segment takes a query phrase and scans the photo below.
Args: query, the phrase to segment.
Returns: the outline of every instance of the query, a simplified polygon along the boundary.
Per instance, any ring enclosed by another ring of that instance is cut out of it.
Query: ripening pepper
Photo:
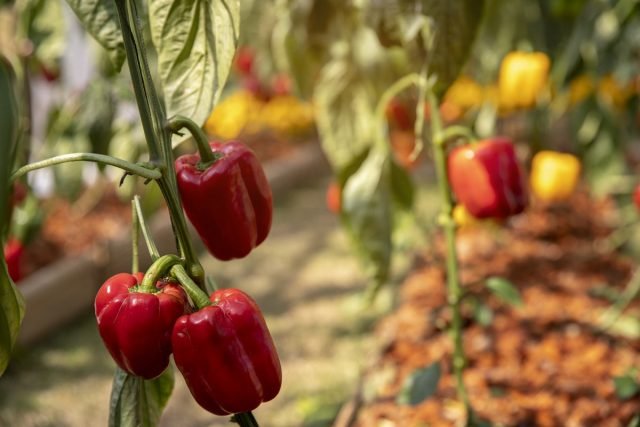
[[[640,184],[637,184],[635,188],[633,194],[633,201],[639,213],[640,211]]]
[[[156,378],[168,367],[171,350],[171,334],[174,323],[178,317],[189,311],[188,300],[181,287],[172,283],[156,282],[156,293],[141,292],[134,287],[142,283],[143,273],[132,274],[120,273],[109,278],[100,288],[95,299],[95,311],[99,332],[106,347],[118,366],[130,374],[148,379]]]
[[[216,415],[222,415],[252,411],[262,403],[273,399],[279,392],[282,380],[281,368],[276,349],[263,317],[257,305],[248,295],[237,289],[223,289],[213,293],[209,298],[213,305],[207,306],[194,313],[182,316],[176,321],[172,336],[175,363],[182,374],[194,398],[203,408]]]
[[[338,215],[341,211],[341,187],[337,181],[332,181],[328,186],[326,191],[325,198],[327,209],[334,214]]]
[[[16,282],[22,279],[22,259],[24,251],[24,247],[20,241],[14,238],[10,238],[5,244],[4,249],[4,255],[8,270],[9,275],[14,282]]]
[[[534,157],[532,161],[530,177],[530,184],[533,194],[539,199],[545,201],[559,201],[564,200],[570,197],[576,188],[579,178],[581,166],[579,159],[571,154],[552,151],[540,151]]]
[[[270,230],[272,219],[272,193],[264,172],[254,153],[240,142],[233,141],[227,143],[211,142],[210,146],[217,159],[212,164],[201,166],[199,153],[181,156],[175,162],[179,191],[186,214],[211,254],[221,260],[227,260],[245,257],[266,238]]]
[[[515,51],[507,54],[501,63],[498,82],[499,92],[500,106],[506,109],[527,108],[532,107],[547,86],[548,77],[550,65],[550,59],[545,53],[539,52],[525,52]]]
[[[514,146],[508,138],[496,137],[471,144],[457,147],[452,150],[448,158],[448,174],[452,189],[458,202],[463,205],[475,218],[490,218],[503,219],[522,212],[528,204],[528,193],[524,174],[515,153]]]

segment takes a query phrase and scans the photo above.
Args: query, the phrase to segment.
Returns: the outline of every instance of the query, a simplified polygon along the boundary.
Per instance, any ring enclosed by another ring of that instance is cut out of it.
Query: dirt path
[[[223,287],[238,287],[249,292],[262,307],[282,358],[284,377],[282,393],[273,401],[259,408],[256,415],[264,426],[322,426],[332,419],[339,406],[353,391],[363,363],[373,351],[375,343],[367,331],[377,315],[374,311],[363,317],[359,309],[359,291],[363,285],[362,277],[335,217],[326,210],[324,203],[325,180],[319,180],[315,185],[293,191],[277,203],[273,229],[267,241],[247,259],[223,264],[205,256],[203,260],[205,267]],[[27,427],[79,427],[106,425],[113,364],[99,339],[92,314],[88,314],[46,341],[17,355],[6,374],[0,380],[0,425]],[[161,426],[229,426],[227,417],[216,419],[194,403],[178,374],[176,388],[161,422]]]

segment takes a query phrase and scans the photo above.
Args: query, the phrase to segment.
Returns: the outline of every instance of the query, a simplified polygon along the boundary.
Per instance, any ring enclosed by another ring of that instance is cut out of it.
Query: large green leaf
[[[430,74],[438,76],[437,91],[444,91],[454,80],[467,59],[483,14],[484,0],[374,0],[369,15],[369,20],[383,45],[403,45],[409,54],[416,70],[420,69],[425,58],[428,62]],[[434,35],[433,44],[430,49],[426,48],[428,44],[428,34]]]
[[[387,154],[374,149],[370,153],[359,169],[348,179],[343,191],[343,205],[342,214],[346,228],[365,267],[366,274],[372,281],[373,286],[371,296],[375,296],[375,292],[387,281],[389,275],[392,247],[392,232],[393,214],[391,201],[390,176],[390,159]]]
[[[397,397],[397,403],[404,405],[409,405],[414,406],[418,405],[431,396],[437,391],[437,387],[441,376],[441,371],[439,362],[435,362],[427,367],[415,370],[406,379],[400,392]]]
[[[115,68],[119,71],[122,66],[125,59],[124,43],[121,29],[119,23],[115,1],[113,0],[66,0],[80,20],[87,31],[107,50]]]
[[[0,56],[0,106],[0,160],[0,211],[0,237],[4,235],[8,225],[10,188],[10,177],[15,160],[19,130],[19,116],[12,69],[6,60]],[[24,314],[24,302],[14,283],[9,276],[4,256],[0,264],[0,376],[4,372],[8,364],[13,347],[15,343]]]
[[[368,87],[345,58],[335,58],[324,66],[315,90],[314,99],[316,110],[316,121],[321,137],[322,146],[325,153],[334,170],[339,174],[351,165],[356,158],[363,155],[372,145],[374,137],[373,129],[377,124],[374,119],[374,110],[375,102]]]
[[[164,91],[168,115],[182,115],[190,118],[199,124],[203,124],[217,102],[228,76],[238,42],[239,26],[239,0],[157,0],[149,2],[149,10],[152,39],[158,54],[159,73]]]
[[[152,427],[157,426],[162,412],[168,401],[173,390],[175,379],[171,365],[163,374],[152,380],[145,380],[139,377],[129,375],[120,368],[116,368],[112,388],[110,406],[109,427]]]

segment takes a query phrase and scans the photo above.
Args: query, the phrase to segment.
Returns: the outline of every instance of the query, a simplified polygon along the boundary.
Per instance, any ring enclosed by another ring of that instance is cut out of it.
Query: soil
[[[566,203],[535,206],[503,227],[477,227],[460,230],[457,246],[461,263],[461,275],[467,300],[481,301],[491,309],[493,319],[486,327],[473,320],[472,304],[464,304],[464,346],[467,362],[464,379],[475,414],[494,425],[515,426],[625,426],[640,410],[640,398],[623,399],[617,396],[613,379],[640,365],[640,341],[634,336],[621,336],[599,327],[600,315],[612,304],[602,294],[621,292],[631,277],[633,262],[623,256],[603,249],[616,208],[609,201],[594,201],[582,192]],[[361,404],[353,417],[352,426],[451,426],[465,423],[462,405],[457,401],[451,367],[452,344],[448,332],[450,317],[446,304],[442,242],[438,241],[434,248],[420,256],[412,273],[401,285],[399,307],[377,324],[376,335],[382,344],[381,354],[364,375],[358,398]],[[398,405],[396,399],[409,373],[439,361],[442,373],[436,393],[416,406]],[[509,305],[490,293],[484,285],[485,279],[492,276],[504,277],[517,286],[524,302],[520,307]]]

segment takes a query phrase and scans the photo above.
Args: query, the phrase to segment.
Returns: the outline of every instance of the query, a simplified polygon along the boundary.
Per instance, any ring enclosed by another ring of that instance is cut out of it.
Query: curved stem
[[[171,268],[170,272],[179,282],[196,307],[200,309],[213,304],[208,297],[192,279],[181,264],[177,264],[172,267]]]
[[[449,140],[453,138],[458,137],[473,141],[477,139],[472,130],[465,126],[457,125],[453,125],[447,127],[441,131],[441,143],[445,144]]]
[[[155,283],[160,279],[165,276],[173,266],[181,264],[184,261],[175,255],[164,255],[159,258],[147,269],[139,289],[142,292],[152,292],[156,291]]]
[[[14,171],[11,177],[12,181],[32,171],[64,163],[80,161],[87,161],[105,164],[117,167],[124,170],[129,173],[135,175],[148,179],[157,180],[161,178],[161,172],[156,169],[152,169],[120,159],[111,156],[93,153],[70,153],[49,158],[41,161],[28,164]]]
[[[131,201],[132,215],[131,233],[132,241],[132,274],[136,274],[139,270],[139,253],[138,249],[139,235],[139,217],[136,211],[135,199]]]
[[[403,77],[391,85],[382,95],[376,106],[375,115],[377,122],[385,129],[386,123],[385,112],[388,104],[395,96],[404,90],[414,85],[420,84],[420,75],[416,73],[413,73]],[[386,150],[390,149],[384,138],[380,137],[377,142],[382,147]],[[385,135],[385,131],[379,133],[379,135]]]
[[[452,312],[451,334],[454,346],[453,367],[456,384],[457,396],[465,406],[468,416],[471,416],[471,408],[463,379],[463,371],[466,364],[462,338],[462,320],[461,309],[462,291],[459,280],[458,265],[455,242],[456,234],[456,225],[452,215],[453,203],[447,173],[446,148],[441,119],[438,112],[438,101],[430,89],[427,95],[431,111],[431,127],[435,168],[442,206],[440,217],[440,223],[444,230],[446,243],[447,298],[449,306]]]
[[[160,256],[159,252],[156,245],[151,236],[151,234],[143,214],[139,196],[135,194],[133,201],[135,211],[134,213],[136,218],[138,222],[147,246],[148,251],[153,261],[157,260]]]
[[[178,115],[168,120],[166,126],[171,132],[175,133],[179,132],[182,128],[186,128],[191,134],[195,140],[202,163],[212,163],[217,159],[212,151],[205,133],[197,124],[190,119],[184,116]]]

